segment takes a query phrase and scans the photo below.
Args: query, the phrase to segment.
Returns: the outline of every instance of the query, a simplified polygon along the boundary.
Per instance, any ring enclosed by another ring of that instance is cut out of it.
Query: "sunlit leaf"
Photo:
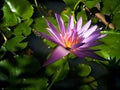
[[[82,12],[77,13],[76,17],[77,21],[81,16],[82,18],[83,26],[87,21],[87,17],[84,10],[80,11]]]
[[[119,40],[120,36],[120,33],[119,32],[115,32],[111,31],[113,32],[109,31],[104,31],[103,33],[108,35],[100,40],[105,43],[96,47],[98,48],[96,49],[100,49],[100,51],[98,51],[99,54],[105,58],[108,59],[109,59],[111,55],[111,57],[116,57],[118,60],[120,58],[120,54],[119,56],[120,50],[120,46],[119,48],[120,42],[120,38]]]
[[[89,8],[91,8],[95,6],[100,0],[86,0],[85,5]]]
[[[120,26],[119,22],[120,18],[120,12],[118,13],[116,13],[113,17],[113,21],[112,21],[116,28],[116,30],[120,30]],[[119,9],[120,9],[120,8],[119,7]]]
[[[103,5],[102,12],[106,14],[110,14],[115,10],[118,5],[119,7],[120,0],[115,0],[117,1],[111,0],[101,0],[103,1]]]
[[[67,7],[61,12],[61,16],[64,21],[65,24],[67,25],[70,14],[71,16],[72,9],[68,7]]]
[[[18,16],[17,16],[13,13],[11,11],[7,4],[4,4],[3,9],[4,17],[3,15],[2,21],[3,21],[0,25],[1,26],[13,26],[17,24],[18,22]]]
[[[16,0],[18,1],[14,0],[5,0],[9,7],[12,12],[16,14],[25,19],[30,18],[32,16],[33,12],[33,8],[31,4],[26,0]]]
[[[33,23],[33,19],[31,18],[28,19],[23,22],[28,26],[29,26]]]
[[[47,19],[53,23],[54,26],[55,24],[56,29],[58,27],[56,21],[53,17],[47,17],[46,19],[42,17],[37,18],[35,19],[35,23],[33,25],[34,30],[36,30],[40,32],[45,33],[49,35],[51,34],[47,32],[49,31],[46,30],[47,26],[48,28],[46,20]],[[45,39],[42,40],[49,46],[47,47],[53,47],[53,49],[56,45],[50,41]],[[41,36],[39,34],[35,33],[36,35]]]
[[[14,30],[13,34],[14,33],[16,35],[22,35],[22,33],[25,37],[26,36],[30,35],[31,31],[31,27],[30,27],[24,23],[19,23],[21,24],[18,24]]]
[[[35,24],[34,22],[33,27],[36,31],[37,30],[41,32],[47,33],[49,32],[45,29],[48,27],[47,24],[46,19],[48,19],[51,23],[52,21],[53,25],[55,25],[56,28],[57,26],[56,19],[52,17],[45,17],[47,18],[44,17],[40,17],[35,19]]]
[[[6,38],[10,38],[11,37],[13,33],[12,33],[10,28],[8,27],[1,27],[1,29],[4,34]]]
[[[79,64],[77,67],[78,75],[82,76],[83,77],[88,76],[91,72],[91,67],[89,65],[85,64]]]
[[[22,36],[17,36],[7,41],[5,45],[6,49],[10,51],[15,51],[25,48],[27,46],[27,42],[22,42],[22,43],[20,42],[26,38]]]

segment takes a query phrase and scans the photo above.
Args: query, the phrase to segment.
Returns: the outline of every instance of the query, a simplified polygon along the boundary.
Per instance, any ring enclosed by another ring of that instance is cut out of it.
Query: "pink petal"
[[[70,52],[68,50],[60,46],[58,46],[53,52],[49,58],[43,65],[44,66],[46,66],[62,58],[68,54]]]
[[[75,27],[76,27],[77,32],[79,32],[82,26],[82,17],[80,17],[80,18],[77,22]]]
[[[58,24],[60,30],[63,35],[65,34],[65,26],[63,21],[61,17],[57,14],[55,14]]]
[[[73,54],[81,58],[89,57],[92,58],[100,60],[104,60],[104,58],[100,56],[95,53],[94,54],[94,50],[83,50],[79,51],[75,50],[77,51],[73,51]]]
[[[96,46],[104,43],[102,42],[98,42],[92,41],[94,42],[88,42],[78,48],[86,48]]]
[[[36,31],[34,32],[36,33],[49,40],[59,45],[63,46],[63,44],[59,42],[58,41],[57,39],[53,38],[53,37],[43,33]]]
[[[58,31],[52,23],[47,20],[46,20],[49,27],[49,30],[47,27],[47,29],[49,32],[50,33],[57,38],[59,38],[61,41],[61,37]]]
[[[106,34],[102,34],[104,35],[100,35],[97,39],[100,39],[108,35]]]
[[[72,53],[76,56],[81,58],[85,58],[86,57],[85,53],[79,50],[80,51],[76,50],[73,50]]]
[[[100,34],[100,30],[97,30],[94,32],[82,41],[87,42],[92,42],[101,38],[105,37],[107,34]]]
[[[97,25],[96,25],[92,27],[85,32],[83,37],[87,38],[87,37],[93,33],[97,28]]]
[[[91,35],[83,40],[83,42],[87,43],[88,42],[92,42],[97,40],[100,35],[98,32],[97,34],[95,34]]]
[[[60,36],[55,33],[53,32],[55,31],[49,28],[46,28],[53,38],[57,39],[55,40],[57,41],[61,43],[62,43],[61,38],[62,37],[58,37]]]
[[[72,30],[74,27],[74,20],[73,15],[70,15],[68,23],[68,30]]]
[[[73,49],[78,48],[84,45],[86,43],[80,43],[82,42],[78,43],[72,46],[71,48]]]
[[[89,28],[91,24],[91,20],[89,20],[81,29],[78,33],[79,34],[86,31],[87,29],[88,31],[88,27]]]

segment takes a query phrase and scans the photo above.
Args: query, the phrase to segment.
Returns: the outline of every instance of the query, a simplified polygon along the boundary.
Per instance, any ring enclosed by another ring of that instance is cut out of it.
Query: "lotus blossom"
[[[57,30],[57,29],[50,21],[46,20],[47,22],[48,28],[46,28],[47,30],[50,34],[50,35],[40,32],[37,33],[41,35],[45,38],[58,45],[56,49],[53,51],[51,55],[48,59],[44,64],[43,66],[46,66],[62,58],[70,53],[72,53],[76,56],[82,58],[88,57],[101,60],[102,59],[104,59],[94,52],[98,50],[93,50],[89,48],[95,46],[96,46],[100,44],[102,44],[102,42],[98,41],[99,39],[105,37],[103,36],[107,36],[104,34],[104,35],[100,33],[100,32],[102,28],[98,28],[97,25],[91,26],[90,28],[91,22],[91,20],[89,20],[83,27],[82,24],[82,20],[81,16],[80,18],[76,23],[74,26],[74,19],[73,15],[70,15],[68,23],[68,28],[66,28],[62,18],[61,19],[60,15],[56,14],[55,15],[58,25],[59,30]]]

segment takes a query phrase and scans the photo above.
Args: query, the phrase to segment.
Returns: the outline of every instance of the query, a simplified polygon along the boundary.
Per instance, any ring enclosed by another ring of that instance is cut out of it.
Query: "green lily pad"
[[[0,26],[4,27],[2,26],[13,26],[17,24],[18,22],[18,16],[17,16],[13,13],[11,11],[8,5],[5,3],[2,9],[3,9],[4,17],[3,15],[2,21],[3,21],[0,25]]]
[[[89,65],[85,64],[79,64],[77,67],[78,75],[83,77],[88,76],[91,72],[91,67]]]
[[[99,54],[105,58],[108,59],[111,57],[116,57],[118,60],[120,57],[119,53],[120,55],[120,46],[119,48],[120,42],[120,33],[119,32],[109,31],[103,31],[102,33],[106,34],[108,35],[100,40],[101,41],[105,43],[101,45],[100,45],[94,48],[99,49],[101,50],[97,52]]]
[[[27,36],[31,34],[31,27],[30,27],[24,23],[21,23],[17,25],[13,32],[15,35],[21,35],[24,34],[22,35]]]
[[[85,3],[85,5],[89,8],[91,8],[95,6],[99,1],[100,0],[87,0]]]
[[[70,7],[73,11],[74,7],[78,1],[80,1],[80,0],[63,0],[68,7]],[[83,1],[81,0],[81,1]]]
[[[20,42],[26,38],[22,36],[17,36],[11,39],[6,42],[5,46],[8,51],[13,51],[11,52],[23,49],[27,46],[27,42]]]
[[[26,0],[5,0],[9,7],[11,11],[24,19],[30,18],[32,16],[33,12],[33,8],[31,4]]]
[[[79,90],[92,90],[92,88],[88,85],[83,85],[79,87]]]

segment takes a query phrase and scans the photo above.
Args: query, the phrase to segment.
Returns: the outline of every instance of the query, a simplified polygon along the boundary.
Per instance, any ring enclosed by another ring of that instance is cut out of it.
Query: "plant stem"
[[[38,5],[37,0],[34,0],[36,8],[37,6],[38,8]]]

